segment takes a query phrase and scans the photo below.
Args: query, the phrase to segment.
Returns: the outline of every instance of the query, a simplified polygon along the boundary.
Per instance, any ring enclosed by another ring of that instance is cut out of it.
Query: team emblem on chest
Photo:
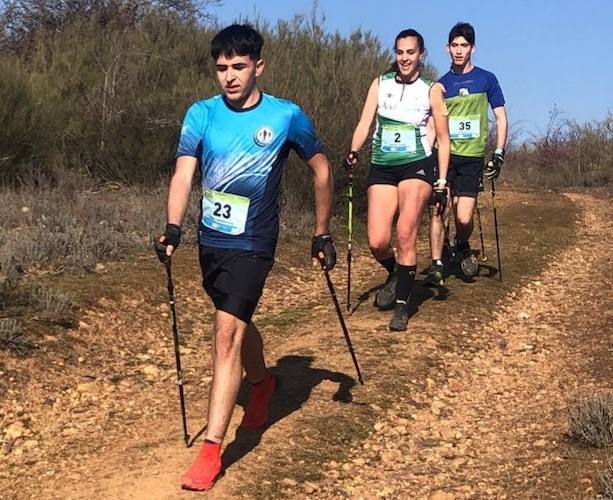
[[[264,126],[257,129],[254,135],[254,140],[256,144],[263,147],[271,143],[274,137],[274,133],[272,129],[268,126]]]

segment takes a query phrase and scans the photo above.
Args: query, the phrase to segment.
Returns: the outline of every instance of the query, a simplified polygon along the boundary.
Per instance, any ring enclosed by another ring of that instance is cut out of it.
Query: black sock
[[[396,290],[396,302],[404,303],[408,303],[411,293],[413,289],[417,266],[416,265],[406,266],[398,264],[397,269],[398,278]]]
[[[389,258],[384,260],[380,260],[378,261],[390,274],[394,272],[396,265],[396,261],[395,256],[393,256]]]
[[[456,239],[456,246],[458,250],[462,251],[467,249],[470,248],[469,242],[467,241],[462,241],[458,239]]]

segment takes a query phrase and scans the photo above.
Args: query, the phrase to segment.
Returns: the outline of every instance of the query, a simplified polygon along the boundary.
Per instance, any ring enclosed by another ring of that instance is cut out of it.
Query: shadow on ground
[[[350,391],[357,384],[354,379],[342,373],[311,367],[314,357],[306,356],[291,355],[280,358],[270,370],[277,380],[278,388],[271,403],[269,419],[265,427],[256,431],[246,430],[238,427],[235,438],[226,448],[222,458],[224,470],[243,458],[259,444],[264,433],[270,427],[301,408],[304,403],[308,400],[313,389],[326,379],[340,385],[332,400],[348,403],[352,402],[353,398]],[[238,404],[246,408],[249,392],[249,385],[245,380],[239,393]]]

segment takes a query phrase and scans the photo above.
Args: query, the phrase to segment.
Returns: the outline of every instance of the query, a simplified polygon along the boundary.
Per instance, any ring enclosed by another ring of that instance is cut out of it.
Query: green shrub
[[[0,115],[0,183],[10,183],[14,184],[25,175],[27,169],[35,164],[40,166],[41,174],[48,170],[47,162],[52,154],[52,147],[55,140],[55,123],[50,117],[41,96],[36,94],[26,68],[12,56],[0,60]]]
[[[19,53],[24,72],[28,74],[28,85],[15,84],[16,88],[27,88],[33,103],[40,103],[40,114],[54,118],[55,125],[46,129],[49,139],[37,145],[37,150],[45,161],[45,167],[62,166],[87,172],[99,180],[153,185],[170,171],[182,116],[191,102],[218,93],[213,64],[209,54],[210,40],[219,27],[197,24],[192,17],[171,15],[152,9],[129,30],[102,23],[96,16],[69,17],[60,30],[50,32],[43,29],[33,35],[28,46]],[[296,101],[309,114],[328,148],[328,153],[335,166],[348,148],[370,81],[389,65],[389,56],[375,36],[358,30],[347,37],[325,31],[317,21],[298,16],[273,26],[255,20],[265,39],[264,57],[268,65],[260,82],[263,91]],[[284,192],[291,192],[301,206],[311,201],[311,189],[305,189],[304,172],[296,168],[296,159],[292,158],[283,183]],[[365,169],[361,169],[356,180],[358,187],[364,187]],[[14,55],[7,51],[0,59],[14,60]],[[343,189],[342,176],[338,176],[338,188]],[[4,177],[9,177],[15,172],[7,170]]]

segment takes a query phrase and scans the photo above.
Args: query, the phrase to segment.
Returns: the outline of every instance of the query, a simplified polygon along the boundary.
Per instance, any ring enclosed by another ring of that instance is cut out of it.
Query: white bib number
[[[416,136],[415,129],[412,125],[406,124],[400,125],[383,125],[381,140],[381,150],[384,152],[413,153],[417,152]]]
[[[216,230],[229,235],[240,235],[245,231],[250,199],[242,196],[215,191],[210,189],[203,190],[202,207],[202,221],[205,227]]]
[[[480,118],[477,116],[467,116],[463,117],[454,117],[449,119],[450,138],[455,140],[470,139],[475,139],[480,137]]]

